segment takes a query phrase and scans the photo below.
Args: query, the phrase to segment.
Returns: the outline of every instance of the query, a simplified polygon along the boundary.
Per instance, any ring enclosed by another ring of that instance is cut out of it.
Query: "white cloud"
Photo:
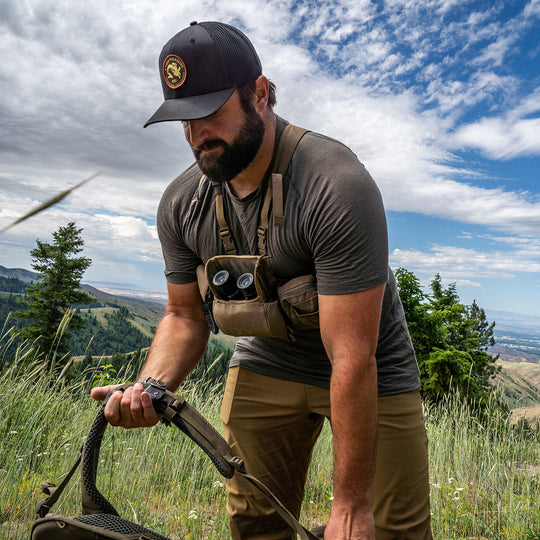
[[[501,37],[496,41],[489,44],[481,55],[476,58],[474,63],[479,64],[484,64],[492,61],[495,66],[500,66],[504,61],[506,55],[513,44],[514,40],[512,37],[506,36],[505,37]]]
[[[402,267],[425,274],[432,275],[439,272],[451,281],[458,279],[475,279],[486,278],[509,279],[522,274],[538,274],[540,270],[540,251],[537,246],[531,251],[518,249],[510,251],[505,250],[481,251],[475,249],[444,245],[435,245],[428,251],[410,249],[406,250],[396,249],[390,254],[390,262],[393,267]]]
[[[0,7],[0,46],[4,52],[0,70],[0,155],[4,164],[0,197],[0,227],[49,196],[104,168],[106,173],[69,197],[63,204],[31,220],[0,238],[0,250],[32,249],[36,230],[47,234],[73,218],[83,227],[91,256],[113,268],[111,261],[161,260],[153,219],[161,193],[170,180],[193,160],[177,126],[164,124],[143,130],[142,125],[162,101],[156,62],[162,43],[192,20],[220,20],[241,26],[254,41],[266,72],[278,85],[278,112],[293,122],[345,141],[365,164],[380,185],[388,210],[413,212],[487,227],[510,234],[537,235],[540,228],[540,204],[532,194],[503,187],[492,189],[465,183],[480,176],[473,165],[459,161],[452,153],[459,148],[478,150],[493,160],[540,155],[539,120],[533,117],[540,109],[540,89],[523,97],[522,74],[502,68],[501,61],[521,54],[515,45],[539,12],[539,1],[530,2],[521,14],[506,22],[498,18],[497,6],[488,1],[482,9],[472,2],[453,0],[396,0],[379,3],[367,0],[328,0],[321,2],[282,0],[181,1],[165,0],[158,4],[145,0],[82,4],[61,0],[6,0]],[[470,114],[480,105],[492,115],[481,120]],[[445,249],[427,254],[444,262]],[[459,123],[462,117],[472,118],[466,126]]]
[[[480,150],[491,159],[500,160],[506,160],[518,157],[536,155],[540,154],[540,118],[514,120],[499,118],[486,118],[476,123],[464,126],[458,130],[455,136],[456,142],[466,147]]]
[[[531,0],[526,6],[524,10],[524,16],[525,18],[529,18],[540,17],[540,0]]]
[[[459,127],[454,134],[455,143],[464,147],[478,149],[491,159],[500,160],[506,160],[524,156],[540,155],[540,117],[530,117],[540,112],[540,88],[536,88],[531,94],[522,97],[520,101],[511,109],[507,110],[503,115],[480,119],[475,122]]]

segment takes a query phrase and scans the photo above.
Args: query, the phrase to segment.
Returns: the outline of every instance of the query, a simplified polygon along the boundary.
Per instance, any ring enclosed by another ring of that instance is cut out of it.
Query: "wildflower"
[[[452,477],[451,477],[448,479],[448,483],[451,484],[454,482],[456,482],[456,479]]]
[[[188,515],[188,519],[198,519],[197,511],[195,509],[191,509]]]
[[[435,483],[431,484],[433,487],[439,489],[441,487],[439,483]]]
[[[17,434],[18,432],[14,430],[10,431],[9,430],[9,434]]]
[[[213,487],[216,488],[220,488],[224,486],[224,484],[223,483],[219,481],[216,481],[213,483]]]

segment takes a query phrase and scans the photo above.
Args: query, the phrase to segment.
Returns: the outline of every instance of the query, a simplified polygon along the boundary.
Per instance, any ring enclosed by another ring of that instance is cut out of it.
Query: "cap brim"
[[[206,94],[164,100],[164,102],[144,125],[145,129],[150,124],[167,121],[172,121],[193,120],[203,118],[212,114],[218,110],[232,95],[237,88],[235,87]]]

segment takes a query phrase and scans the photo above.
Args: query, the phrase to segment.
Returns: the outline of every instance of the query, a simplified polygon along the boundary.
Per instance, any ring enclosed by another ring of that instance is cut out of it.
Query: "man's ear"
[[[268,101],[269,95],[269,85],[268,80],[265,76],[261,75],[256,81],[256,86],[254,98],[254,104],[257,112],[262,113],[266,109]]]

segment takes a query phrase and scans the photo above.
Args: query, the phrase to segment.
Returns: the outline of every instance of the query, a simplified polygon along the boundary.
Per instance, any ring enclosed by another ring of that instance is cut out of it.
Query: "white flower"
[[[188,515],[188,519],[198,519],[197,511],[195,509],[191,509]]]
[[[224,484],[223,483],[219,481],[216,481],[213,483],[213,487],[216,488],[220,488],[224,486]]]

